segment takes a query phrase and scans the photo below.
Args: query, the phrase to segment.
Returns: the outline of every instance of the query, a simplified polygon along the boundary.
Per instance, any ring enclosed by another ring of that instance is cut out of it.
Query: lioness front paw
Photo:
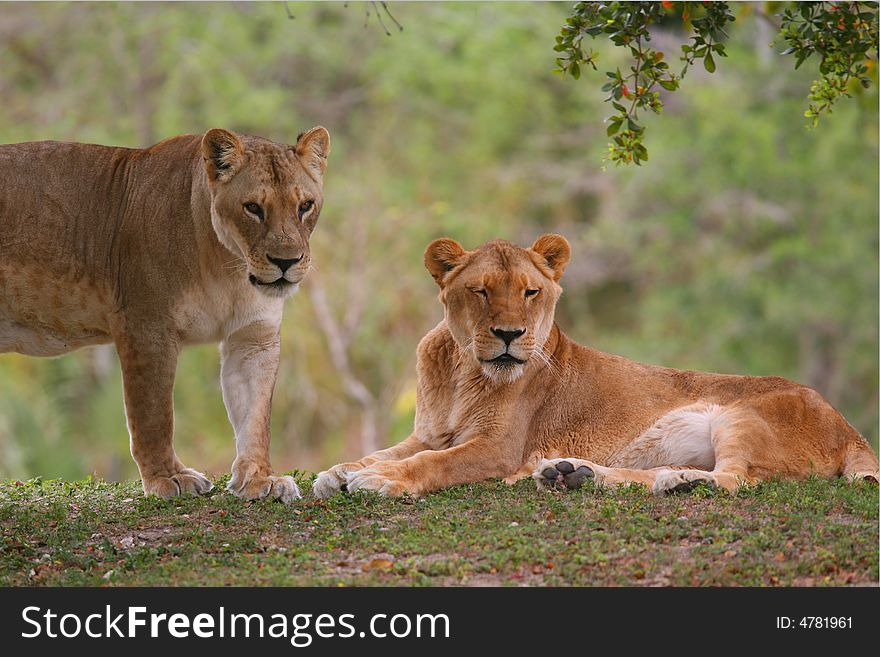
[[[320,472],[317,476],[312,485],[312,494],[318,499],[328,499],[346,487],[347,476],[354,471],[361,469],[357,464],[351,463],[347,464],[338,464],[325,471]]]
[[[400,476],[399,468],[390,463],[386,462],[377,464],[346,474],[346,487],[349,492],[355,492],[359,490],[367,490],[376,492],[382,495],[396,497],[408,492],[416,494],[414,487]]]
[[[538,490],[548,488],[558,488],[575,489],[580,488],[586,481],[595,478],[595,470],[585,461],[572,458],[559,458],[555,459],[543,459],[531,476],[536,480]]]
[[[285,503],[289,503],[301,497],[300,491],[292,476],[277,476],[272,474],[269,468],[249,462],[233,465],[232,477],[227,486],[227,490],[243,500],[253,500],[271,496]]]
[[[171,476],[143,476],[142,483],[144,493],[166,499],[187,494],[192,495],[200,495],[209,492],[213,489],[213,484],[205,475],[191,468],[183,468]]]
[[[693,470],[664,470],[657,473],[652,488],[652,493],[658,496],[666,494],[685,493],[690,492],[701,484],[713,489],[718,486],[711,473]]]
[[[880,481],[880,473],[876,472],[865,471],[863,472],[856,472],[849,475],[849,479],[851,483],[861,482],[865,482],[869,484],[877,485]]]

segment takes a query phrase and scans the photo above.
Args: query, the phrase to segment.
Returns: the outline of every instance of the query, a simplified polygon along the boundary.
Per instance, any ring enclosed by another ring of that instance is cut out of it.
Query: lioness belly
[[[46,357],[58,356],[86,346],[109,343],[111,340],[109,335],[97,332],[77,333],[65,333],[59,334],[47,329],[34,330],[0,317],[0,352],[15,352],[31,356]]]
[[[81,281],[67,281],[47,276],[44,272],[24,267],[0,267],[0,352],[16,352],[33,356],[56,356],[86,346],[111,342],[107,320],[107,295],[100,290]]]

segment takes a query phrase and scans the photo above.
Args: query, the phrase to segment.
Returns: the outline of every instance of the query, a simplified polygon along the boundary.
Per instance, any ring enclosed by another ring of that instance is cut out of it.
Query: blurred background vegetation
[[[274,398],[272,451],[275,468],[321,468],[407,436],[414,412],[415,348],[419,338],[443,316],[434,285],[421,263],[424,245],[437,236],[452,236],[470,248],[496,236],[527,244],[544,231],[562,232],[574,245],[558,315],[562,328],[581,343],[652,363],[720,372],[786,376],[820,390],[876,447],[878,434],[878,117],[875,88],[844,102],[814,130],[806,130],[803,113],[814,70],[779,56],[772,28],[739,4],[726,60],[712,76],[696,68],[651,125],[651,160],[640,168],[603,166],[606,142],[601,72],[573,81],[554,74],[554,40],[571,7],[566,3],[393,3],[389,8],[406,29],[385,35],[370,4],[294,4],[256,4],[75,4],[0,5],[0,141],[67,140],[144,147],[170,135],[224,127],[292,143],[299,131],[320,123],[331,131],[333,146],[325,182],[326,205],[312,241],[317,271],[286,307],[282,339],[282,367]],[[92,472],[113,479],[138,476],[128,450],[118,362],[111,346],[50,360],[0,354],[0,477],[80,477]],[[219,364],[216,346],[188,348],[181,360],[175,392],[177,451],[186,463],[214,473],[227,471],[235,452],[218,385]],[[674,54],[682,40],[681,27],[670,21],[656,31],[655,46]],[[609,69],[622,54],[598,39],[593,46]]]

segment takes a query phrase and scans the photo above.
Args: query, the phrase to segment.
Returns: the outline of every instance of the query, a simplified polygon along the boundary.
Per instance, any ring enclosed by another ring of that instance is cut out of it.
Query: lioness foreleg
[[[221,387],[229,418],[234,429],[237,455],[232,467],[232,476],[227,488],[237,496],[247,500],[262,498],[271,495],[287,503],[300,497],[300,492],[292,476],[274,476],[269,459],[269,425],[272,396],[279,364],[280,346],[279,326],[267,322],[256,322],[228,336],[221,344]]]
[[[328,470],[319,473],[314,482],[312,488],[314,496],[320,499],[329,498],[341,490],[345,486],[347,475],[381,461],[396,461],[405,459],[430,448],[427,444],[422,441],[413,433],[408,438],[394,446],[373,453],[355,462],[337,464]]]
[[[139,469],[145,494],[168,498],[187,493],[200,494],[210,491],[213,486],[204,475],[183,465],[173,450],[173,404],[172,393],[179,349],[177,342],[160,329],[137,336],[127,334],[121,328],[114,334],[123,376],[125,406],[131,444],[131,453]]]
[[[423,451],[409,458],[399,461],[383,461],[347,475],[347,487],[350,492],[358,490],[373,490],[384,495],[397,496],[407,493],[419,495],[457,484],[472,483],[495,477],[505,477],[516,471],[520,463],[521,445],[502,444],[487,437],[479,437],[446,450],[434,451]]]

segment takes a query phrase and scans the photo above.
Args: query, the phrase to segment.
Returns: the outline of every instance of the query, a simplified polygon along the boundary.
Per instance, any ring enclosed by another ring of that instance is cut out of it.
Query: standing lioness
[[[644,483],[656,494],[690,489],[697,481],[730,489],[771,476],[802,477],[812,474],[877,479],[878,460],[864,439],[816,391],[781,378],[718,375],[650,366],[580,346],[566,337],[554,322],[554,309],[562,289],[558,283],[570,258],[570,245],[561,235],[543,235],[527,250],[498,239],[468,253],[455,240],[441,239],[428,245],[424,262],[439,286],[446,318],[419,343],[416,419],[413,434],[400,444],[351,463],[337,465],[318,476],[312,489],[317,497],[328,497],[345,485],[349,491],[367,489],[390,495],[421,494],[448,486],[502,476],[511,481],[531,473],[540,486],[559,485],[575,488],[591,477],[599,484]]]
[[[0,145],[0,352],[13,351],[35,356],[55,356],[88,345],[115,342],[121,364],[131,452],[139,468],[145,493],[166,497],[209,491],[213,486],[202,474],[181,464],[172,446],[173,422],[172,390],[179,351],[186,343],[221,342],[223,396],[235,434],[237,452],[228,489],[246,500],[272,495],[286,502],[300,496],[293,478],[274,476],[269,461],[269,421],[271,400],[279,362],[279,333],[284,299],[294,292],[310,267],[309,239],[322,207],[322,181],[330,146],[328,131],[318,126],[301,135],[293,147],[216,128],[203,135],[178,136],[143,150],[71,143],[45,142]]]

